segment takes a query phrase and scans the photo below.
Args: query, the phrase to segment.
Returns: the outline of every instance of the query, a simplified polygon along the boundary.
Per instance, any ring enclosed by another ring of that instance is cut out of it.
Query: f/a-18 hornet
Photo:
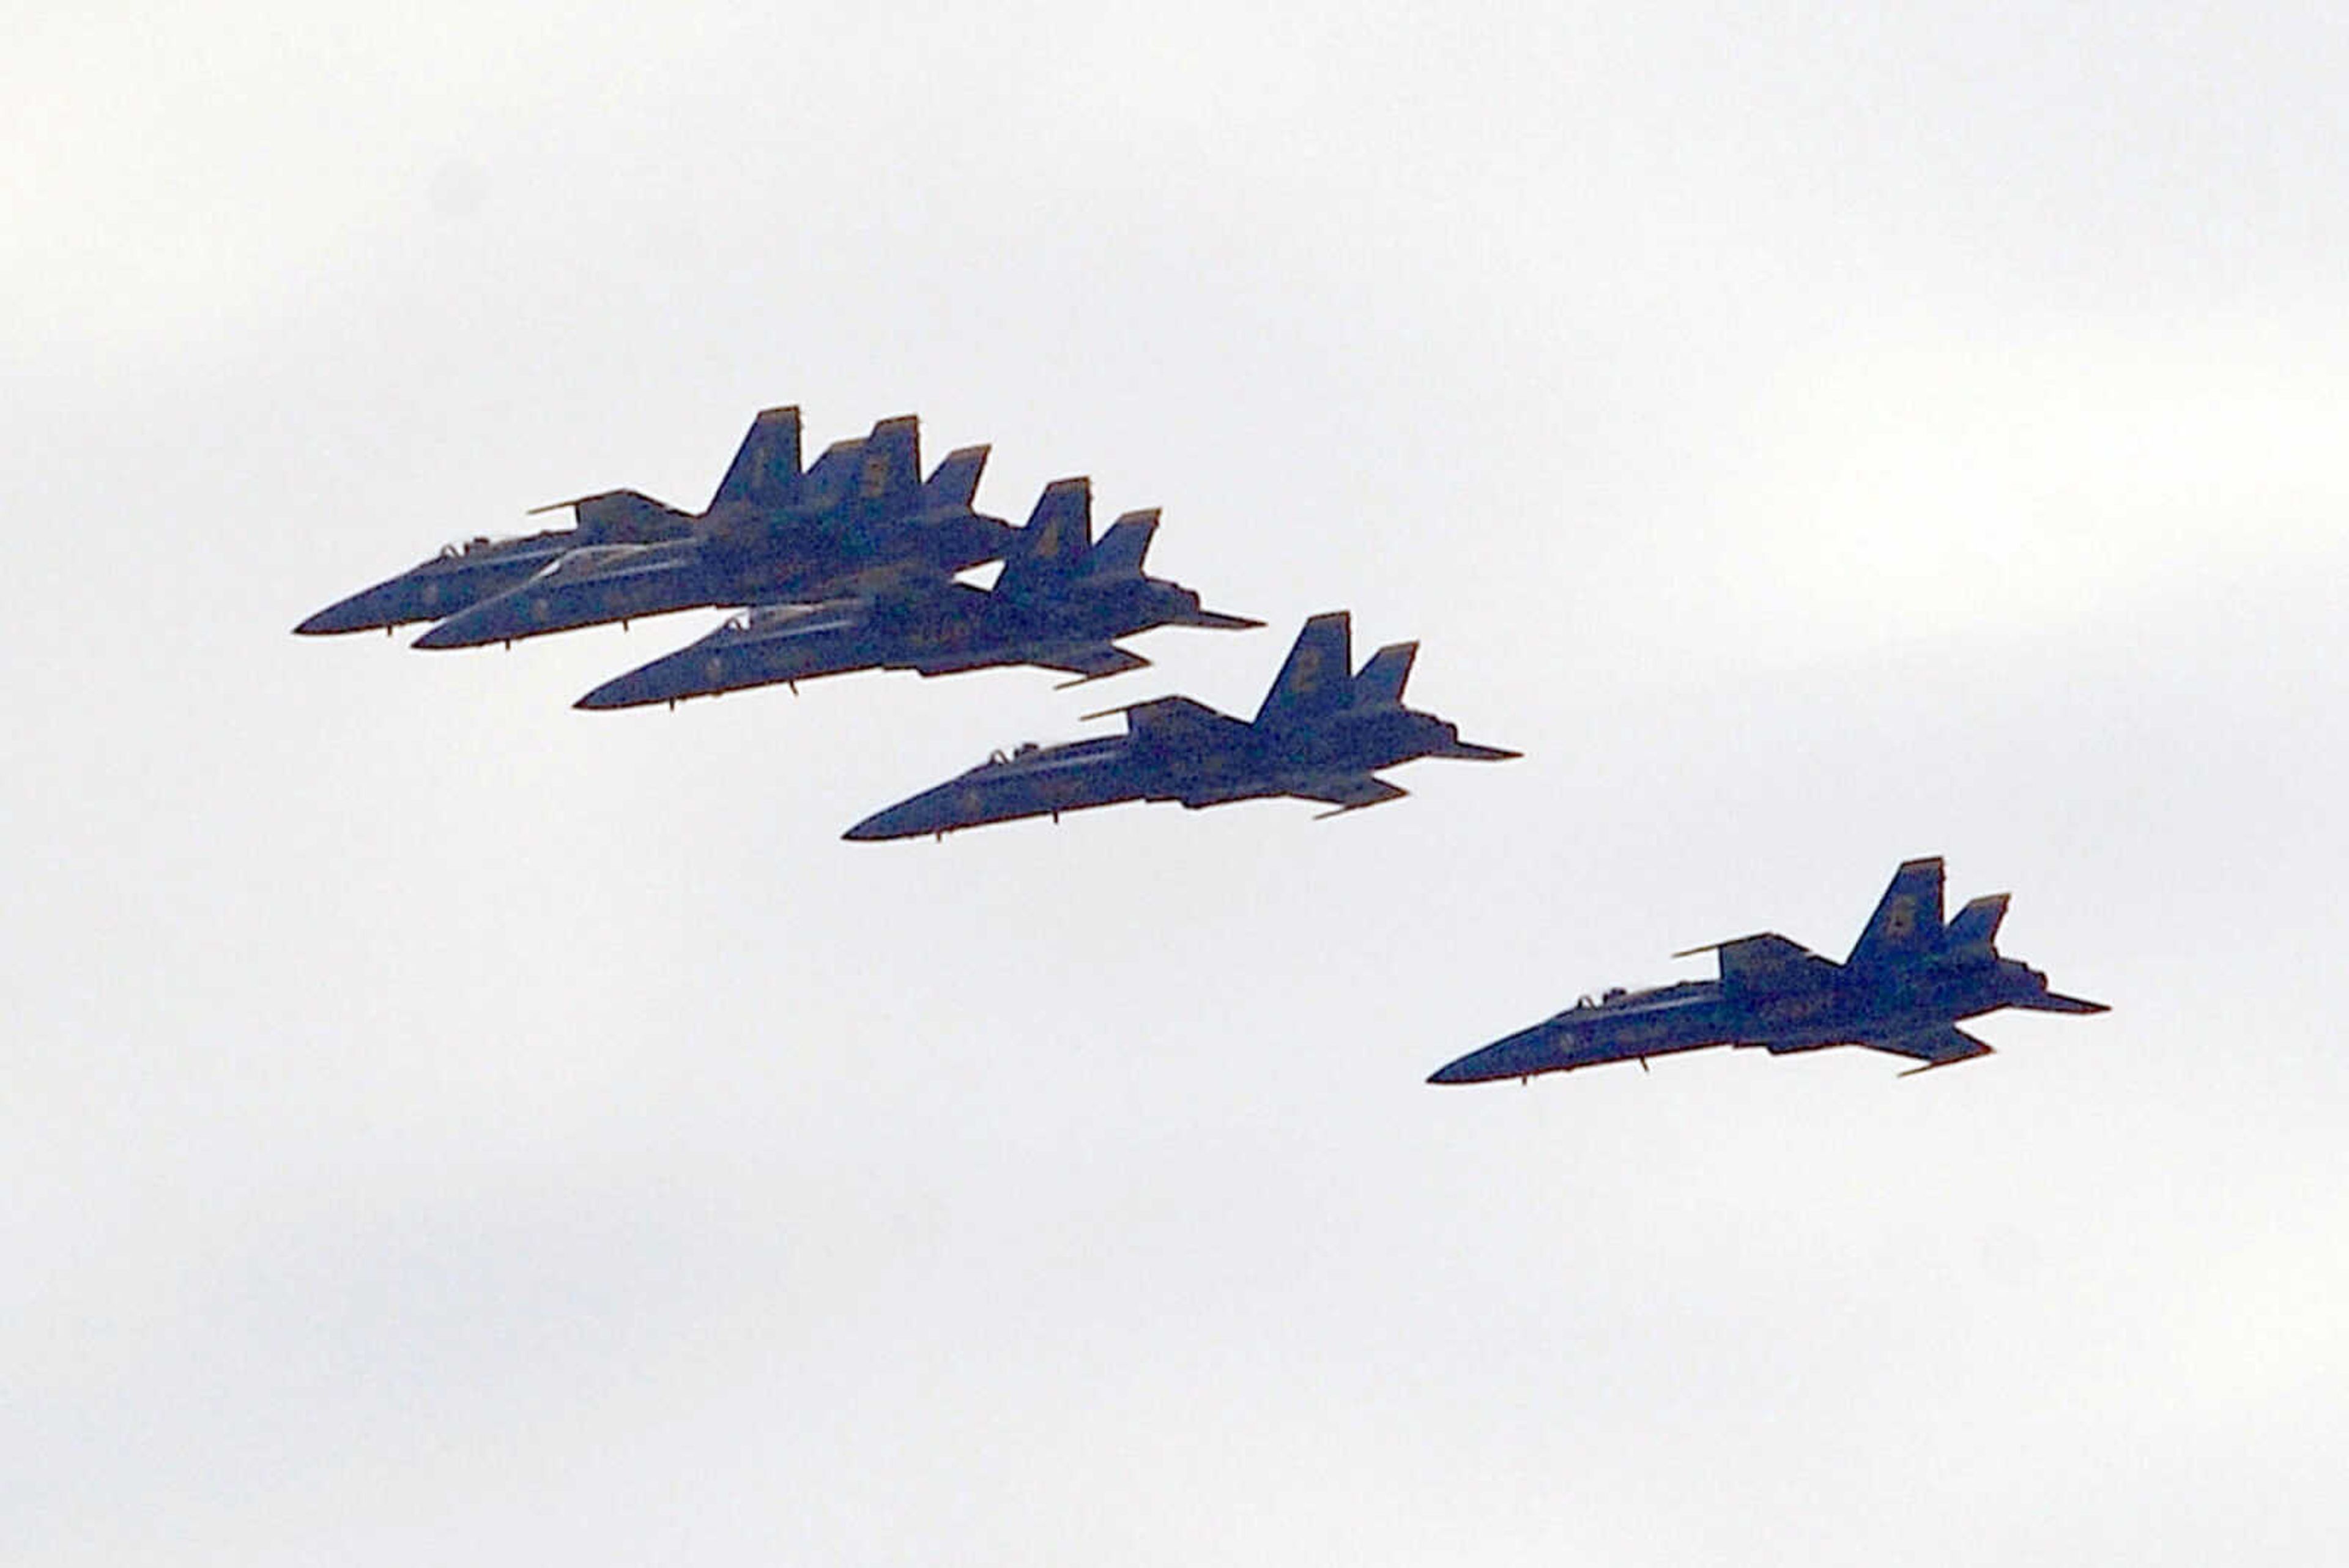
[[[688,537],[649,545],[605,546],[573,552],[528,580],[441,623],[415,641],[419,649],[481,646],[689,608],[810,600],[902,577],[936,578],[998,558],[1012,531],[1004,520],[974,513],[970,505],[989,450],[983,446],[958,449],[943,461],[926,484],[921,479],[918,420],[905,416],[880,421],[866,438],[834,443],[807,470],[790,503],[781,506],[717,508],[695,521]]]
[[[1081,477],[1053,482],[1005,552],[1005,565],[991,590],[951,580],[917,583],[811,605],[776,604],[747,609],[694,644],[604,683],[578,701],[584,710],[640,706],[864,670],[914,670],[926,676],[1022,664],[1071,672],[1078,683],[1143,667],[1150,661],[1116,645],[1115,639],[1169,625],[1224,629],[1257,628],[1262,622],[1205,610],[1195,591],[1143,571],[1159,518],[1155,510],[1124,514],[1097,543],[1092,537],[1091,481]]]
[[[528,579],[571,552],[591,546],[640,545],[688,537],[698,519],[633,490],[617,490],[533,509],[533,514],[569,507],[576,525],[518,537],[477,537],[446,546],[432,558],[316,613],[295,628],[300,634],[317,635],[381,628],[388,634],[397,625],[451,616]],[[801,411],[795,407],[767,410],[757,415],[703,518],[730,512],[771,510],[793,504],[800,493]]]
[[[1309,619],[1253,722],[1238,720],[1184,697],[1164,698],[1109,711],[1125,714],[1125,733],[1048,747],[1029,744],[858,823],[844,836],[864,841],[936,835],[979,825],[1138,800],[1177,801],[1190,809],[1284,794],[1331,805],[1333,815],[1400,798],[1407,792],[1375,776],[1375,771],[1424,756],[1499,762],[1519,753],[1462,742],[1453,723],[1402,706],[1402,696],[1418,646],[1406,642],[1382,648],[1351,676],[1350,615],[1338,611]]]
[[[1994,940],[2010,898],[2003,893],[1976,898],[1943,924],[1943,861],[1930,857],[1902,864],[1847,960],[1841,966],[1774,932],[1750,936],[1675,955],[1716,951],[1721,978],[1638,992],[1614,990],[1454,1062],[1433,1074],[1430,1083],[1454,1084],[1512,1078],[1654,1056],[1718,1045],[1759,1046],[1776,1055],[1837,1045],[1860,1045],[1920,1062],[1902,1075],[1986,1056],[1993,1047],[1955,1027],[1957,1022],[2008,1007],[2074,1014],[2104,1013],[2106,1005],[2051,992],[2045,974],[1997,953]]]

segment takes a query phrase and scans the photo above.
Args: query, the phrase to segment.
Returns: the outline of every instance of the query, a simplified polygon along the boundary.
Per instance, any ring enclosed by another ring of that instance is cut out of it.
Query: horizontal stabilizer
[[[1455,737],[1426,752],[1423,755],[1441,759],[1493,762],[1520,759],[1524,753],[1516,751],[1461,741]]]
[[[1344,709],[1351,698],[1350,615],[1340,610],[1315,616],[1308,620],[1255,718],[1255,724],[1276,728],[1310,722]]]
[[[777,509],[796,504],[800,498],[802,451],[801,412],[797,406],[766,410],[758,414],[711,501],[711,508],[734,503]]]
[[[1122,514],[1092,548],[1087,569],[1094,576],[1136,577],[1143,575],[1144,563],[1161,517],[1157,508]]]
[[[992,448],[982,444],[953,450],[938,465],[923,487],[922,510],[931,514],[969,511]]]
[[[2026,1010],[2080,1015],[2103,1013],[2111,1011],[2109,1005],[2051,992],[2047,992],[2034,997],[2011,1002],[2009,1005]]]
[[[1875,1038],[1860,1042],[1870,1048],[1915,1059],[1923,1064],[1902,1076],[1992,1054],[1994,1051],[1988,1044],[1952,1026],[1940,1025],[1901,1035]]]
[[[1289,793],[1299,797],[1330,804],[1337,809],[1318,815],[1318,820],[1401,799],[1409,792],[1366,773],[1354,777],[1321,781],[1290,787]]]
[[[1261,620],[1207,610],[1203,607],[1178,611],[1171,615],[1164,624],[1211,629],[1242,630],[1262,628],[1267,623]]]
[[[1110,643],[1104,642],[1099,644],[1067,646],[1034,655],[1027,661],[1040,667],[1072,673],[1080,680],[1062,683],[1063,689],[1147,667],[1151,660]]]
[[[1352,681],[1352,706],[1358,708],[1385,708],[1399,707],[1420,646],[1414,641],[1381,647]]]

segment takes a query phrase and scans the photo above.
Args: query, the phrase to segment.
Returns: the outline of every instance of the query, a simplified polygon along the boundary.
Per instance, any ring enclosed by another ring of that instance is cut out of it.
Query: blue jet
[[[1206,610],[1196,591],[1145,574],[1143,566],[1159,521],[1155,510],[1123,514],[1097,543],[1092,536],[1091,481],[1074,477],[1051,483],[1006,552],[1006,565],[990,590],[948,580],[809,605],[775,604],[745,610],[698,642],[604,683],[578,701],[578,708],[602,710],[660,703],[858,670],[913,670],[926,677],[995,667],[1030,665],[1072,673],[1075,684],[1146,666],[1150,661],[1116,645],[1116,639],[1168,625],[1247,630],[1264,623]]]
[[[1330,816],[1399,799],[1407,792],[1375,776],[1376,771],[1424,756],[1500,762],[1520,753],[1462,742],[1454,724],[1402,705],[1417,644],[1382,647],[1356,674],[1351,672],[1350,615],[1338,611],[1309,618],[1253,722],[1238,720],[1184,697],[1164,698],[1108,711],[1126,717],[1125,733],[1048,747],[1027,745],[864,820],[845,833],[854,841],[942,835],[979,825],[1138,800],[1174,801],[1194,809],[1248,799],[1293,796],[1333,805]]]
[[[1000,519],[976,514],[970,504],[989,450],[983,446],[957,450],[923,483],[917,419],[907,416],[880,421],[866,439],[834,443],[806,472],[795,504],[779,508],[712,509],[685,538],[646,545],[609,545],[572,552],[536,576],[439,624],[414,643],[420,649],[476,647],[689,608],[813,600],[891,581],[936,579],[999,557],[1012,529]]]
[[[476,537],[447,547],[412,568],[318,611],[294,628],[300,635],[322,635],[382,628],[388,635],[398,624],[442,619],[505,591],[582,547],[641,545],[688,537],[698,519],[632,490],[617,490],[533,509],[532,515],[569,507],[574,514],[574,527],[506,538]],[[703,517],[740,510],[776,509],[795,504],[800,493],[802,441],[800,410],[792,407],[766,410],[758,414]]]
[[[1674,955],[1717,952],[1720,978],[1637,992],[1614,990],[1451,1063],[1432,1075],[1431,1084],[1457,1084],[1505,1079],[1650,1057],[1720,1045],[1763,1048],[1775,1055],[1842,1045],[1864,1046],[1917,1061],[1905,1075],[1990,1055],[1993,1047],[1955,1027],[1955,1023],[2007,1007],[2077,1015],[2105,1012],[2106,1005],[2051,992],[2045,974],[1996,953],[1995,938],[2010,900],[2006,893],[1979,897],[1943,924],[1943,861],[1929,857],[1902,864],[1847,960],[1841,966],[1775,933],[1754,935]]]

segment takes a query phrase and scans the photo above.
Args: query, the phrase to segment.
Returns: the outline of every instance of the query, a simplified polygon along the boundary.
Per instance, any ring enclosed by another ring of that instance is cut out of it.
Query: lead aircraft
[[[971,503],[989,450],[983,446],[957,449],[922,481],[918,419],[904,416],[879,421],[867,437],[833,443],[797,481],[789,503],[771,506],[712,507],[683,537],[649,545],[605,546],[574,551],[527,580],[439,623],[413,644],[421,649],[477,647],[695,607],[814,600],[895,580],[936,579],[997,558],[1012,531],[1003,520],[974,513]]]
[[[1350,673],[1350,618],[1342,610],[1309,618],[1254,720],[1242,721],[1183,697],[1163,698],[1091,716],[1125,715],[1126,733],[1046,747],[1027,744],[860,822],[843,836],[856,841],[936,835],[989,823],[1139,800],[1176,802],[1194,809],[1247,799],[1291,796],[1329,804],[1337,815],[1399,799],[1407,792],[1375,776],[1375,771],[1423,756],[1498,762],[1519,753],[1462,742],[1455,725],[1401,703],[1418,645],[1405,642],[1382,648],[1356,673]]]
[[[1986,1056],[1993,1047],[1955,1027],[1957,1022],[2007,1007],[2074,1014],[2104,1013],[2106,1005],[2051,992],[2046,975],[1997,953],[1994,941],[2011,897],[2003,892],[1972,899],[1946,925],[1943,920],[1944,862],[1934,857],[1901,865],[1848,958],[1840,965],[1774,932],[1749,936],[1674,955],[1717,952],[1720,978],[1637,992],[1615,990],[1453,1062],[1431,1075],[1431,1084],[1458,1084],[1530,1076],[1720,1045],[1761,1047],[1776,1055],[1837,1045],[1860,1045],[1917,1061],[1910,1074]]]
[[[294,629],[300,635],[324,635],[393,628],[405,623],[447,618],[528,580],[575,550],[602,546],[643,545],[688,537],[703,518],[787,507],[800,499],[802,433],[798,407],[764,410],[758,414],[707,510],[697,517],[634,490],[615,490],[534,509],[533,514],[570,508],[575,526],[514,537],[478,536],[445,546],[435,556],[311,615]]]

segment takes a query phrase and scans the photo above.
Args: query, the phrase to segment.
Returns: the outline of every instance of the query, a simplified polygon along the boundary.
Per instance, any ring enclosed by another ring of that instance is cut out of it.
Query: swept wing
[[[1190,751],[1229,748],[1245,744],[1251,732],[1251,726],[1194,700],[1177,696],[1140,702],[1108,712],[1124,711],[1130,733],[1138,739],[1168,748]]]
[[[1673,957],[1689,957],[1710,950],[1716,952],[1723,991],[1731,995],[1778,994],[1792,991],[1816,989],[1832,983],[1838,965],[1778,933],[1761,933],[1680,951]]]

